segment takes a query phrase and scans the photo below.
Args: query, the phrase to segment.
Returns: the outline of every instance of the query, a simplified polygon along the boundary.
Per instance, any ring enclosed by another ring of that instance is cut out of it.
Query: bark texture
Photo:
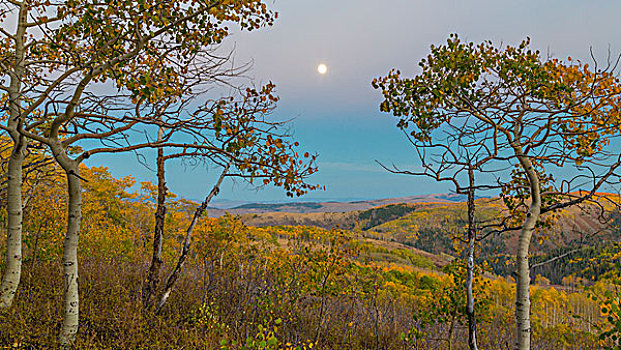
[[[159,285],[161,268],[163,262],[161,257],[163,236],[164,232],[166,209],[165,203],[167,191],[165,180],[165,162],[163,148],[158,148],[157,153],[157,178],[158,184],[157,203],[157,207],[155,215],[155,220],[152,257],[151,262],[143,288],[142,293],[143,310],[148,312],[153,306],[154,300],[153,296],[157,291]],[[161,140],[162,134],[162,130],[160,129],[158,140]]]
[[[516,344],[515,348],[518,350],[531,350],[530,299],[529,293],[530,283],[529,249],[532,236],[541,211],[541,197],[539,180],[536,172],[530,159],[522,154],[521,150],[516,151],[521,166],[528,177],[531,197],[531,204],[520,232],[516,259],[517,263],[516,280]]]
[[[23,219],[22,200],[22,168],[26,143],[23,137],[18,137],[9,161],[8,167],[7,200],[7,236],[6,259],[6,265],[0,286],[0,310],[9,308],[12,304],[15,295],[18,289],[21,277],[22,261],[22,223]]]
[[[62,348],[70,348],[74,342],[79,325],[79,301],[78,278],[78,257],[77,252],[82,215],[81,211],[82,191],[81,179],[79,175],[77,162],[64,160],[61,164],[65,169],[67,178],[69,199],[68,202],[68,222],[63,247],[63,256],[62,260],[63,266],[64,288],[64,311],[62,328],[59,338],[59,342]]]
[[[12,304],[21,279],[22,257],[22,225],[23,219],[22,196],[22,179],[23,173],[22,168],[28,141],[18,131],[19,124],[22,123],[21,113],[22,103],[22,96],[21,91],[22,81],[25,71],[25,40],[28,8],[24,1],[20,7],[16,32],[14,37],[15,47],[15,53],[12,72],[10,72],[10,80],[8,96],[9,117],[7,121],[10,136],[13,142],[13,148],[8,167],[7,200],[7,233],[6,266],[0,284],[0,310],[9,308]]]

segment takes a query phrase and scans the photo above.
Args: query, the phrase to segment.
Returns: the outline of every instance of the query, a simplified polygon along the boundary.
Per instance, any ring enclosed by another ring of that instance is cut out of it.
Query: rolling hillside
[[[410,202],[398,203],[402,198],[388,199],[377,201],[381,203],[391,203],[361,210],[346,210],[359,206],[364,207],[374,204],[376,201],[338,203],[311,203],[259,205],[251,205],[241,206],[246,210],[260,210],[277,209],[281,211],[269,212],[246,213],[241,215],[244,224],[252,226],[277,226],[281,225],[302,226],[314,226],[324,228],[338,228],[357,231],[372,242],[382,242],[398,244],[424,252],[437,264],[448,261],[450,256],[456,256],[459,248],[458,238],[462,235],[467,225],[466,206],[461,197],[445,197],[435,195],[424,197],[406,197]],[[545,275],[555,283],[572,273],[579,272],[585,265],[572,265],[571,269],[564,268],[566,262],[573,258],[594,254],[609,243],[618,241],[620,237],[618,230],[608,222],[602,222],[591,207],[569,209],[559,215],[551,227],[540,230],[532,241],[532,256],[534,262],[544,261],[563,255],[567,255],[546,266],[539,267],[535,273]],[[482,241],[479,250],[479,260],[486,260],[495,273],[501,275],[509,275],[513,269],[511,261],[517,245],[517,231],[500,234],[491,234]],[[477,201],[478,208],[477,219],[483,223],[490,223],[502,216],[498,202],[494,199],[482,198]],[[620,213],[612,213],[612,221],[619,221]],[[298,212],[286,212],[287,208],[291,209],[295,208]],[[340,209],[341,211],[330,211],[326,208]],[[327,210],[323,212],[314,212],[321,209]],[[307,209],[312,212],[299,212]]]

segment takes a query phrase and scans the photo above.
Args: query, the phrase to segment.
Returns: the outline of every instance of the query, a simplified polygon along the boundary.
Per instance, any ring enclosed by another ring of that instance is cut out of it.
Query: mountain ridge
[[[376,207],[395,204],[436,203],[451,204],[464,202],[467,196],[453,193],[437,193],[435,194],[417,195],[378,199],[347,201],[327,201],[315,202],[311,201],[303,202],[260,203],[247,203],[228,208],[209,207],[210,215],[215,217],[220,216],[227,212],[238,215],[247,214],[286,213],[294,214],[315,213],[343,213],[370,209]]]

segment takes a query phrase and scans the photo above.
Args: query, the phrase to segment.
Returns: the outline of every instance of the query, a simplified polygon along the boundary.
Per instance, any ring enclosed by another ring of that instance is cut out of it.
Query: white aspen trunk
[[[528,178],[531,197],[531,204],[520,232],[517,252],[516,257],[517,262],[516,281],[516,348],[518,350],[531,350],[530,301],[529,291],[530,283],[529,248],[531,239],[534,231],[535,225],[539,219],[541,208],[541,197],[539,180],[532,163],[520,150],[516,150],[519,161]]]
[[[79,325],[79,301],[78,278],[78,257],[77,252],[82,215],[81,210],[82,191],[81,180],[79,176],[77,162],[70,161],[71,165],[65,168],[67,178],[69,199],[68,206],[68,216],[67,231],[64,240],[62,261],[63,265],[64,287],[64,308],[63,323],[59,341],[62,348],[70,348],[74,342]]]
[[[24,62],[25,48],[24,44],[26,31],[27,11],[26,1],[20,5],[16,34],[14,39],[15,45],[15,54],[12,74],[10,74],[10,82],[8,94],[9,99],[8,103],[9,113],[7,124],[14,146],[8,165],[7,202],[7,233],[6,266],[0,284],[0,310],[6,309],[11,306],[20,283],[22,263],[22,225],[23,219],[22,196],[22,168],[28,141],[18,133],[18,125],[22,123],[21,112],[22,103],[21,84],[25,70]]]
[[[82,215],[81,211],[82,189],[81,183],[82,179],[79,174],[79,161],[74,160],[69,157],[60,140],[59,131],[63,123],[73,118],[75,109],[79,102],[85,88],[96,74],[90,73],[77,84],[75,91],[64,112],[64,118],[55,118],[50,127],[50,133],[46,142],[58,164],[62,167],[66,174],[68,199],[67,216],[67,228],[63,244],[63,251],[64,303],[63,324],[58,340],[62,349],[72,348],[79,326],[78,254],[77,253]]]
[[[6,265],[0,286],[0,310],[9,308],[11,306],[20,283],[22,264],[22,222],[23,218],[22,201],[22,166],[24,158],[25,145],[25,141],[23,137],[18,137],[9,161],[8,168],[7,210],[8,216],[6,259]]]
[[[477,228],[475,221],[475,211],[476,207],[475,198],[475,183],[474,172],[471,166],[468,169],[469,180],[468,197],[467,203],[468,207],[468,233],[467,231],[468,241],[467,270],[466,288],[467,290],[467,299],[466,312],[468,320],[468,344],[470,350],[478,350],[476,336],[476,320],[474,306],[473,284],[474,274],[474,267],[475,249]]]

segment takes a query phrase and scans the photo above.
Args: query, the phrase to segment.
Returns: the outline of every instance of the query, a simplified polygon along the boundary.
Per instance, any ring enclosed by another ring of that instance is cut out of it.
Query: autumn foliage
[[[253,30],[272,25],[277,16],[262,0],[98,1],[7,1],[1,10],[0,67],[4,109],[1,117],[0,164],[3,168],[0,192],[0,250],[8,252],[0,264],[4,273],[0,317],[0,347],[20,349],[280,349],[466,349],[467,323],[475,313],[466,309],[465,283],[472,280],[478,344],[484,349],[507,349],[521,337],[525,347],[543,349],[619,349],[621,322],[617,245],[608,245],[571,258],[581,268],[558,276],[540,271],[531,285],[529,258],[547,258],[546,242],[570,205],[608,213],[617,209],[618,198],[600,193],[621,165],[621,156],[608,152],[621,124],[621,86],[612,66],[601,70],[579,61],[545,59],[525,41],[515,47],[496,48],[491,42],[467,43],[453,35],[420,62],[421,73],[408,79],[395,69],[371,84],[382,93],[381,111],[391,113],[413,144],[487,150],[489,158],[509,170],[497,176],[500,199],[477,200],[476,220],[496,219],[481,234],[501,233],[522,228],[517,259],[510,259],[505,237],[494,236],[489,243],[470,242],[481,252],[475,268],[464,260],[462,205],[418,207],[403,205],[378,208],[346,217],[348,225],[251,227],[232,214],[213,217],[208,206],[226,177],[238,178],[258,188],[274,184],[292,198],[320,188],[307,178],[317,172],[316,155],[302,149],[286,130],[287,124],[269,117],[278,100],[274,84],[244,86],[233,83],[248,67],[229,67],[231,55],[220,55],[219,46],[233,29]],[[201,204],[177,196],[166,187],[165,161],[183,158],[221,171],[221,176]],[[102,153],[138,152],[156,150],[158,184],[136,182],[132,175],[116,179],[105,166],[84,166],[83,161]],[[564,181],[552,170],[572,166],[580,175]],[[231,96],[212,96],[206,93],[221,84],[231,87]],[[14,34],[4,28],[9,14],[16,24]],[[515,279],[505,272],[514,264],[519,268]],[[437,135],[448,130],[458,134],[439,140]],[[163,294],[154,312],[152,294]],[[584,181],[593,185],[586,191],[575,189]],[[532,236],[539,251],[530,253]],[[604,224],[614,223],[614,214]]]
[[[153,200],[156,189],[151,183],[136,184],[132,177],[116,179],[104,167],[81,168],[85,178],[83,242],[80,249],[83,304],[83,322],[76,341],[77,348],[138,348],[303,349],[317,348],[388,349],[457,349],[465,347],[465,318],[462,287],[465,267],[459,258],[445,266],[435,265],[425,258],[402,248],[391,246],[382,247],[380,241],[366,239],[361,232],[323,229],[305,226],[247,227],[236,216],[228,215],[217,218],[203,217],[195,228],[194,245],[179,286],[161,316],[145,315],[141,309],[140,290],[148,260],[155,208]],[[14,324],[0,333],[0,344],[18,348],[53,347],[61,320],[58,300],[63,293],[59,262],[62,251],[62,226],[66,196],[56,183],[64,181],[60,173],[52,173],[37,184],[28,203],[25,253],[26,277],[16,300],[15,312],[0,314],[1,324]],[[534,334],[537,344],[564,349],[597,349],[610,341],[597,339],[598,327],[607,327],[598,304],[580,289],[544,286],[532,286]],[[476,310],[480,318],[479,339],[481,346],[500,349],[512,341],[512,309],[514,286],[507,280],[478,269],[475,282]],[[165,269],[172,269],[195,204],[170,194],[167,201],[168,210],[163,255]],[[602,295],[603,281],[596,291]]]

